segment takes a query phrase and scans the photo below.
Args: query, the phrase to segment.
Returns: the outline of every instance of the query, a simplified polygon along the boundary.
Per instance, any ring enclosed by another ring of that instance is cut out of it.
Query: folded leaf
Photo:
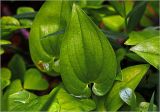
[[[112,86],[114,79],[115,81],[117,67],[116,66],[117,62],[116,61],[115,54],[110,44],[103,33],[101,31],[89,18],[78,6],[74,5],[72,11],[72,16],[70,22],[70,23],[67,28],[65,33],[65,37],[63,40],[61,48],[60,59],[60,68],[62,79],[66,89],[72,94],[76,96],[83,97],[89,97],[91,93],[89,86],[89,84],[93,83],[93,85],[92,89],[94,93],[95,94],[101,96],[107,93]]]
[[[160,51],[159,53],[160,49],[160,43],[159,45],[160,38],[159,36],[155,36],[157,37],[154,37],[150,39],[148,39],[138,44],[130,49],[130,50],[134,52],[143,58],[149,63],[154,66],[154,67],[158,69],[160,64]]]
[[[71,9],[70,2],[64,0],[60,0],[58,1],[46,1],[41,8],[37,14],[33,23],[30,34],[29,41],[30,50],[32,59],[35,64],[40,70],[49,73],[53,73],[51,74],[49,75],[54,75],[53,72],[53,68],[54,70],[54,71],[59,72],[58,69],[59,64],[57,63],[59,60],[59,55],[60,49],[59,51],[62,36],[64,36],[62,34],[50,35],[50,34],[58,32],[64,30],[67,24],[67,22],[70,16]]]
[[[43,79],[42,74],[36,69],[32,68],[30,69],[25,72],[24,81],[24,87],[25,89],[36,90],[43,90],[47,89],[49,85],[47,81],[48,80]]]
[[[115,111],[117,110],[122,106],[123,102],[120,97],[119,94],[120,90],[127,87],[128,88],[130,88],[134,90],[137,86],[140,81],[147,71],[149,67],[150,66],[146,64],[143,64],[139,65],[128,67],[122,70],[123,81],[119,82],[121,81],[116,81],[113,86],[112,88],[107,95],[105,104],[108,111]]]

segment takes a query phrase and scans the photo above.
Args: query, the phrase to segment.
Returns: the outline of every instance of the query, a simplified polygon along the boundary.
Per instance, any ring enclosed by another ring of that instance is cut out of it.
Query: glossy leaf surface
[[[129,105],[131,105],[132,100],[132,96],[136,101],[136,97],[133,91],[131,91],[133,90],[129,88],[125,88],[123,89],[119,92],[119,94],[120,96],[123,101]]]
[[[49,84],[48,83],[45,79],[43,79],[42,75],[37,69],[31,68],[25,72],[24,81],[24,87],[25,89],[36,90],[43,90],[47,89]]]
[[[159,45],[160,38],[159,36],[155,36],[157,37],[154,37],[150,39],[148,39],[138,44],[130,49],[130,50],[134,52],[143,58],[149,63],[154,66],[154,67],[158,69],[160,64],[160,58],[159,60],[160,56],[160,51],[159,53],[160,49],[160,43]]]
[[[42,71],[49,73],[53,72],[53,68],[56,72],[59,72],[57,68],[58,68],[58,65],[56,59],[58,61],[60,49],[59,51],[62,36],[64,36],[60,33],[57,33],[55,32],[58,32],[64,30],[67,24],[67,22],[70,16],[71,9],[70,2],[61,0],[59,1],[46,1],[41,8],[37,14],[33,22],[33,23],[30,34],[29,43],[31,55],[33,61],[38,68]],[[52,34],[52,33],[56,33],[56,34],[54,35],[49,35]],[[54,11],[53,9],[54,7]]]
[[[122,70],[123,81],[119,82],[121,81],[116,81],[113,86],[109,93],[107,95],[105,104],[108,111],[115,111],[117,110],[122,106],[123,102],[120,97],[119,94],[120,90],[123,88],[128,87],[134,90],[137,86],[140,81],[143,77],[149,68],[149,65],[145,64],[141,64],[143,65],[137,65],[129,67],[126,68]]]
[[[145,40],[159,35],[159,31],[151,28],[148,28],[141,31],[137,31],[139,32],[134,31],[129,34],[129,39],[123,44],[130,45],[135,45],[139,43],[140,43]]]
[[[91,93],[91,91],[88,84],[93,83],[93,85],[92,89],[94,93],[95,94],[101,96],[107,93],[111,87],[116,76],[116,61],[115,54],[110,44],[103,33],[100,30],[89,18],[78,6],[74,5],[72,11],[72,16],[70,22],[70,23],[67,28],[65,33],[65,37],[62,44],[60,56],[60,68],[62,79],[66,89],[72,94],[76,96],[83,97],[89,97]]]

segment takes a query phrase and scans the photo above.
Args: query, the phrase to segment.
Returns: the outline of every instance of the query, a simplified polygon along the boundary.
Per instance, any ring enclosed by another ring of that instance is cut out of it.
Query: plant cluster
[[[158,111],[158,80],[160,60],[160,46],[159,25],[158,28],[156,19],[159,18],[159,12],[158,1],[151,2],[147,1],[105,1],[101,0],[97,1],[83,0],[78,1],[54,0],[45,2],[37,13],[32,7],[19,7],[17,10],[17,14],[13,16],[5,16],[1,17],[1,38],[0,42],[1,46],[0,51],[3,61],[1,71],[1,111],[38,111],[61,112],[71,111],[75,112],[102,111],[135,111],[139,112]],[[12,39],[12,35],[17,31],[25,31],[29,31],[29,37],[22,38],[20,41],[27,47],[29,43],[29,49],[24,49],[17,45]],[[11,54],[11,59],[4,58]],[[32,59],[33,63],[30,60]]]

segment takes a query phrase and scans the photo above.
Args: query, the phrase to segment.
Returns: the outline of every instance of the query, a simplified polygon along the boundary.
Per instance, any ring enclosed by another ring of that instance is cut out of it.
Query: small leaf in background
[[[141,102],[139,105],[139,111],[142,112],[148,112],[148,107],[149,107],[150,103],[146,102]],[[156,112],[157,112],[157,106],[153,104],[153,108],[152,111],[150,111],[149,112],[153,112],[153,111]]]
[[[154,97],[155,91],[152,95],[148,108],[148,111],[155,111],[154,104]]]
[[[47,81],[48,80],[43,79],[42,75],[37,69],[32,68],[28,69],[25,73],[24,78],[24,87],[25,89],[34,90],[43,90],[47,89],[49,85]]]
[[[7,40],[2,40],[0,39],[0,55],[1,55],[5,52],[3,48],[1,47],[2,45],[6,45],[11,44],[11,42]]]
[[[4,45],[11,44],[11,42],[7,40],[1,40],[0,38],[0,45]]]
[[[25,28],[29,28],[26,26],[21,26],[19,22],[16,18],[9,16],[4,16],[0,19],[1,23],[1,36],[4,37],[9,34],[18,29]]]
[[[131,48],[130,50],[134,52],[143,58],[149,63],[154,66],[154,67],[158,69],[160,64],[160,59],[159,61],[160,53],[159,51],[160,45],[159,43],[160,37],[158,36],[151,38],[144,41]]]
[[[65,37],[63,40],[61,48],[60,59],[60,67],[61,75],[65,88],[72,94],[79,97],[89,97],[91,93],[91,91],[89,87],[89,84],[93,83],[92,91],[98,96],[102,96],[107,93],[110,89],[111,88],[116,76],[117,64],[115,54],[109,42],[103,33],[79,7],[75,5],[73,5],[72,15],[71,18],[70,23],[67,28],[65,33]]]
[[[0,81],[1,83],[1,88],[2,90],[10,84],[11,75],[11,71],[7,68],[1,68],[0,79],[1,77]]]
[[[120,17],[122,16],[116,15],[111,15],[113,16],[108,16],[103,18],[102,20],[106,28],[107,28],[113,31],[120,31],[124,26],[124,18]]]
[[[138,24],[142,17],[145,11],[147,3],[147,1],[139,1],[135,2],[133,9],[131,11],[127,16],[128,18],[127,31],[130,32],[133,30],[134,30],[134,29]]]
[[[142,42],[143,41],[148,39],[159,35],[159,31],[152,28],[147,28],[141,31],[137,31],[139,32],[134,31],[130,33],[129,34],[129,39],[123,44],[128,45],[135,45]]]
[[[34,9],[31,7],[19,7],[17,10],[17,14],[27,13],[30,12],[34,12]]]
[[[144,15],[140,21],[140,25],[144,27],[154,26],[154,24],[152,20],[148,17]]]
[[[134,61],[140,62],[144,62],[142,63],[147,62],[145,60],[135,53],[131,52],[128,52],[126,55],[126,57]]]
[[[24,74],[26,70],[26,66],[24,61],[22,57],[20,55],[16,54],[15,54],[10,61],[8,65],[8,66],[12,72],[13,76],[12,74],[12,80],[15,79],[16,79],[20,78],[23,83],[24,78]]]
[[[20,14],[31,13],[35,12],[33,8],[31,7],[19,7],[17,10],[17,14]],[[20,24],[24,26],[31,26],[32,24],[32,20],[30,19],[23,18],[25,19],[19,19]]]
[[[1,55],[5,52],[3,48],[0,48],[0,55]]]
[[[80,1],[76,1],[76,5],[77,3],[80,7],[85,8],[95,8],[96,9],[102,7],[102,2],[103,4],[104,0],[98,0],[94,1],[86,0],[78,0]]]
[[[125,5],[124,1],[109,1],[110,3],[119,14],[123,17],[125,17],[126,16]]]
[[[126,50],[122,48],[121,48],[116,51],[117,63],[117,67],[118,65],[117,70],[117,75],[116,80],[118,80],[122,81],[123,80],[121,68],[121,62],[124,58],[126,54]]]
[[[15,18],[10,16],[3,16],[1,19],[1,24],[2,26],[0,27],[4,28],[2,27],[6,28],[7,27],[7,29],[10,25],[10,27],[13,26],[19,26],[20,25],[19,21]],[[7,26],[7,25],[8,25],[9,26]]]
[[[108,111],[115,111],[117,110],[122,106],[123,102],[120,97],[119,94],[120,90],[123,88],[128,87],[132,89],[133,91],[137,86],[138,84],[141,80],[145,74],[148,70],[149,69],[149,65],[147,64],[140,64],[142,65],[137,65],[129,67],[126,68],[122,70],[123,81],[119,82],[121,81],[116,81],[113,86],[111,90],[109,92],[106,97],[105,105]]]
[[[57,71],[55,70],[60,70],[58,69],[54,69],[54,68],[56,65],[56,63],[54,59],[57,58],[58,61],[59,59],[59,55],[61,42],[63,35],[63,33],[56,33],[57,32],[64,31],[70,18],[71,8],[71,2],[70,2],[63,0],[55,1],[57,0],[53,1],[46,1],[42,6],[36,16],[33,22],[30,33],[29,42],[30,50],[32,59],[34,63],[41,71],[46,72],[50,75],[54,75],[52,76],[58,75],[53,73],[56,72],[54,71],[58,72],[59,73],[61,71]],[[49,35],[52,34],[55,33],[57,34],[55,35]],[[54,11],[53,9],[54,6]],[[36,45],[35,43],[36,41]]]

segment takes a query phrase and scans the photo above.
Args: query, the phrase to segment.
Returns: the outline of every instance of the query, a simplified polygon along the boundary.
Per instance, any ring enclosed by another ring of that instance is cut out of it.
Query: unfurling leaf
[[[73,4],[72,14],[70,22],[66,30],[64,39],[61,47],[60,58],[60,68],[62,79],[66,89],[71,93],[75,95],[75,96],[84,97],[89,97],[91,93],[91,91],[89,87],[89,84],[93,83],[93,85],[92,89],[95,95],[101,96],[107,93],[110,89],[111,88],[116,76],[117,63],[116,61],[115,54],[109,42],[101,31],[78,6],[74,5]]]

